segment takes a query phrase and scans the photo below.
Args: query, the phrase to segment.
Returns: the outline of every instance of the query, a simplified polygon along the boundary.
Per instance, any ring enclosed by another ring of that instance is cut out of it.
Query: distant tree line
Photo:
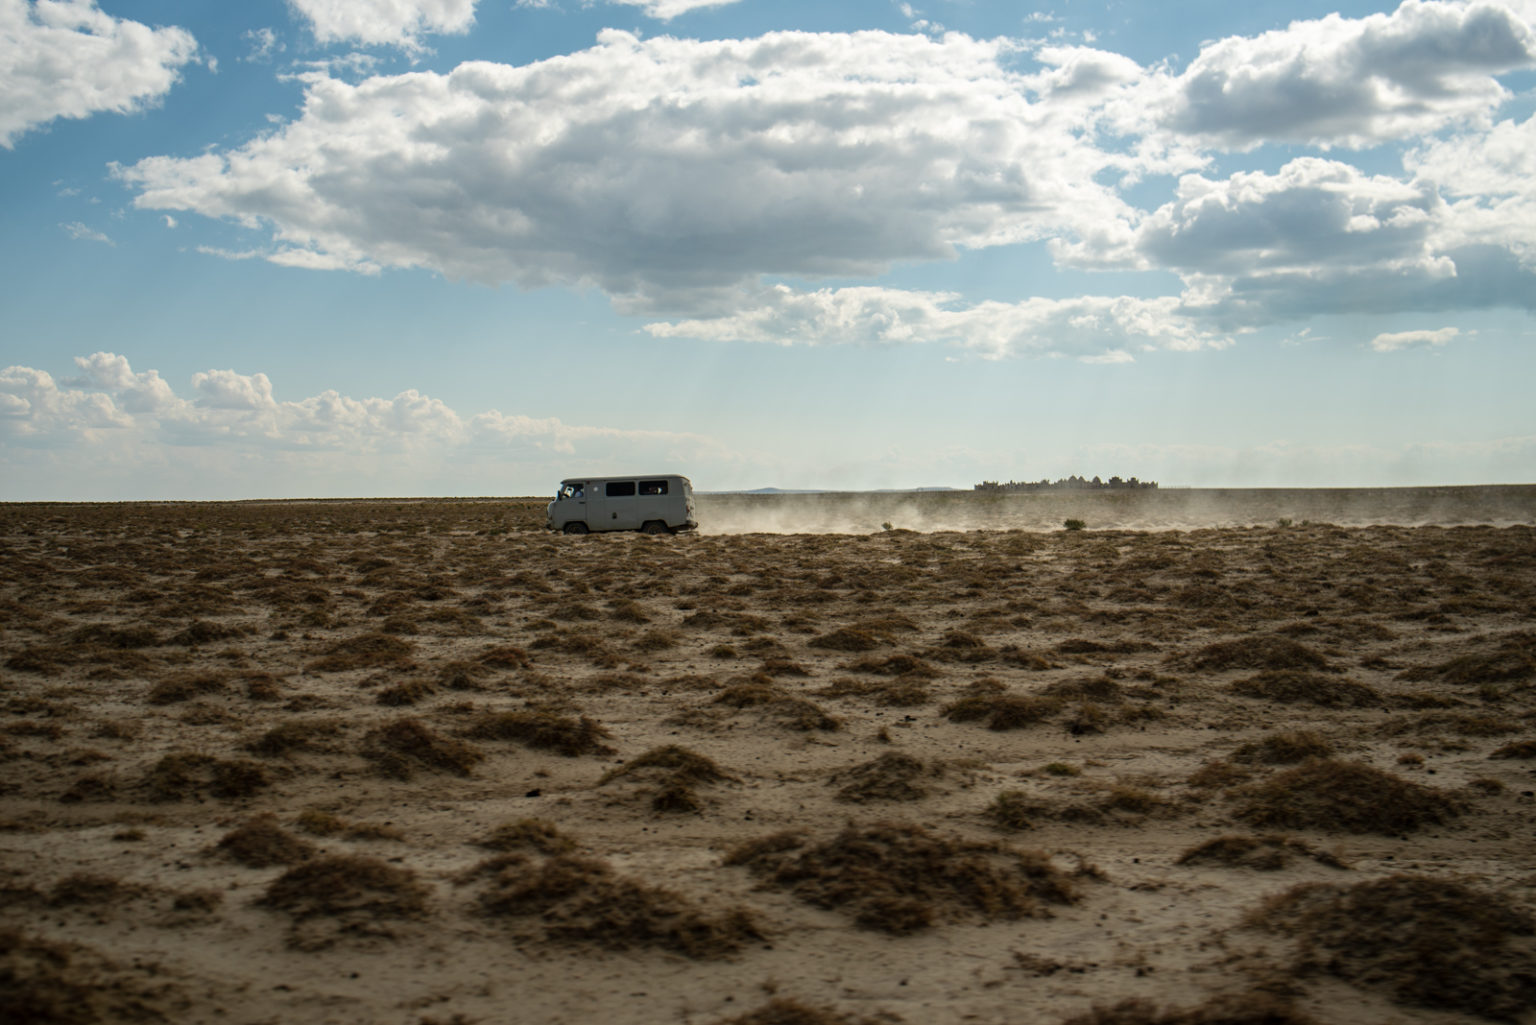
[[[1043,479],[1037,482],[1009,481],[1005,483],[994,481],[984,481],[974,486],[974,490],[989,492],[1025,492],[1067,490],[1126,490],[1159,488],[1156,481],[1140,481],[1135,476],[1125,479],[1114,475],[1106,481],[1097,476],[1090,479],[1075,475],[1053,481]]]

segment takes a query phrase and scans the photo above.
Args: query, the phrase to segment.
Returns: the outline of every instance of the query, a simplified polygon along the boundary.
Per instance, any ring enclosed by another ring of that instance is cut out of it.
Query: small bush
[[[1492,759],[1529,759],[1536,758],[1536,740],[1527,740],[1510,743],[1494,751],[1488,756]]]
[[[214,847],[214,851],[246,867],[261,868],[293,864],[306,860],[315,854],[315,848],[282,829],[274,816],[267,814],[253,818],[224,836]]]
[[[1396,834],[1410,832],[1427,824],[1442,824],[1459,814],[1459,804],[1445,794],[1360,763],[1323,759],[1310,761],[1248,788],[1243,795],[1247,800],[1237,812],[1238,819],[1262,828],[1304,828],[1335,829],[1355,833]]]
[[[542,819],[524,818],[498,827],[485,837],[475,842],[477,846],[502,852],[531,851],[546,855],[556,855],[570,853],[576,849],[575,841],[561,832],[554,824]]]
[[[1371,687],[1351,681],[1335,679],[1313,671],[1290,669],[1264,671],[1252,677],[1234,682],[1229,689],[1240,696],[1264,699],[1285,703],[1302,703],[1331,708],[1358,707],[1375,707],[1382,704],[1381,695]]]
[[[287,871],[271,883],[258,903],[285,911],[297,919],[325,916],[361,915],[386,918],[408,918],[420,916],[426,911],[428,890],[410,869],[391,865],[378,859],[359,855],[342,855],[315,858]]]
[[[1070,876],[1053,867],[1044,853],[1015,851],[1001,845],[973,843],[939,837],[916,825],[879,824],[849,828],[825,843],[810,846],[800,833],[779,833],[739,847],[727,856],[726,865],[743,865],[770,885],[785,889],[809,904],[850,914],[859,926],[896,935],[910,934],[951,918],[1011,919],[1049,916],[1048,904],[1072,904],[1078,896]]]
[[[1262,670],[1300,670],[1329,671],[1331,666],[1322,654],[1289,638],[1268,636],[1242,638],[1210,644],[1193,653],[1173,660],[1187,668],[1210,671],[1221,671],[1239,669]]]
[[[162,756],[144,777],[144,785],[152,800],[176,801],[208,795],[229,799],[246,798],[268,785],[268,778],[264,769],[257,763],[241,760],[222,760],[205,754],[190,752],[176,752]]]
[[[1286,867],[1297,857],[1308,858],[1326,866],[1343,869],[1349,866],[1335,855],[1317,850],[1304,842],[1276,835],[1261,836],[1225,836],[1212,839],[1187,850],[1176,860],[1176,864],[1211,864],[1264,871],[1275,871]]]
[[[1095,1005],[1089,1012],[1066,1019],[1060,1025],[1317,1025],[1316,1020],[1292,1006],[1285,998],[1264,992],[1254,992],[1245,994],[1217,996],[1200,1005],[1188,1008],[1159,1008],[1152,1002],[1138,998],[1123,1000],[1113,1005]]]
[[[1063,521],[1063,529],[1074,532],[1083,530],[1087,527],[1087,523],[1083,520],[1075,518],[1069,518]]]
[[[826,1008],[809,1005],[793,999],[775,998],[755,1010],[727,1019],[721,1020],[714,1025],[879,1025],[876,1019],[855,1017]]]
[[[193,698],[222,692],[226,685],[224,678],[218,674],[197,673],[177,674],[157,683],[148,691],[147,699],[151,704],[160,705],[182,702]]]
[[[984,721],[990,730],[1000,731],[1024,728],[1044,722],[1061,709],[1061,700],[1047,697],[1004,694],[966,696],[946,707],[943,714],[953,722]]]
[[[888,752],[871,761],[836,774],[832,779],[833,784],[842,783],[837,795],[839,800],[852,803],[917,801],[929,795],[924,781],[942,774],[942,767],[930,765],[912,756],[898,752]]]
[[[1253,926],[1294,937],[1300,942],[1294,969],[1298,974],[1327,973],[1355,984],[1383,989],[1397,1003],[1509,1021],[1520,1019],[1536,1004],[1536,953],[1529,939],[1536,934],[1536,919],[1503,895],[1486,892],[1443,878],[1397,875],[1347,886],[1340,884],[1304,884],[1268,899],[1248,920]]]
[[[562,716],[545,709],[486,713],[478,716],[467,730],[467,736],[483,740],[513,740],[530,748],[551,750],[568,758],[587,754],[605,755],[614,753],[614,749],[601,741],[613,735],[597,721],[586,716],[575,718]]]
[[[1231,755],[1233,761],[1246,764],[1296,764],[1311,758],[1326,758],[1335,753],[1332,745],[1319,734],[1309,731],[1292,731],[1272,734],[1240,746]]]
[[[399,779],[409,779],[418,767],[467,777],[484,755],[474,746],[436,733],[416,719],[402,718],[370,731],[364,737],[360,753],[372,762],[382,774]]]
[[[484,915],[534,918],[550,940],[594,944],[614,951],[657,946],[698,960],[725,957],[762,935],[750,913],[737,908],[711,916],[680,894],[617,875],[602,861],[558,855],[535,867],[518,860],[500,866],[479,901]]]

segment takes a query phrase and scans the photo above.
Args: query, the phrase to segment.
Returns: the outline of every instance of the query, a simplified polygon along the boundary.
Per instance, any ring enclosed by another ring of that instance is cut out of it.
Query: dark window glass
[[[639,482],[639,494],[643,496],[656,495],[664,495],[668,493],[667,481],[663,479],[661,480],[643,480]]]
[[[607,483],[605,493],[607,497],[628,497],[636,495],[636,484],[632,481],[626,481],[624,482],[611,482]]]

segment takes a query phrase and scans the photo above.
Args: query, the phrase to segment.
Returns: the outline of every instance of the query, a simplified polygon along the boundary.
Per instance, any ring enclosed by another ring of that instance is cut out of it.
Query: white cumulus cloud
[[[383,45],[414,49],[420,48],[420,36],[427,34],[457,34],[467,32],[473,23],[477,0],[288,0],[295,11],[309,22],[317,40],[326,43],[352,40],[366,45]]]
[[[1159,85],[1162,99],[1149,105],[1149,115],[1174,130],[1203,138],[1211,145],[1241,149],[1272,141],[1364,148],[1386,140],[1434,132],[1450,123],[1484,117],[1508,94],[1493,76],[1536,64],[1536,31],[1508,4],[1483,0],[1469,3],[1434,0],[1406,0],[1395,12],[1348,20],[1337,14],[1252,37],[1232,37],[1207,45],[1179,77]]]
[[[739,312],[723,317],[650,324],[644,329],[655,337],[681,337],[780,344],[946,344],[990,359],[1027,354],[1077,357],[1097,362],[1125,362],[1137,351],[1221,348],[1230,340],[1179,311],[1177,298],[1085,297],[963,304],[955,294],[858,287],[799,292],[780,285],[762,293]]]
[[[94,0],[0,0],[0,147],[12,148],[17,137],[59,118],[82,119],[99,112],[127,113],[157,102],[180,78],[179,68],[196,57],[199,47],[191,33],[177,27],[152,28],[134,21],[112,17],[97,8]]]
[[[750,40],[642,39],[608,30],[590,50],[519,67],[477,61],[450,72],[371,77],[355,85],[328,79],[311,82],[300,118],[243,146],[188,158],[154,157],[117,170],[143,208],[186,211],[268,227],[285,261],[359,269],[419,267],[478,281],[599,286],[629,307],[697,311],[760,275],[869,275],[899,260],[947,258],[960,246],[986,246],[1080,233],[1103,234],[1135,214],[1097,175],[1133,159],[1101,151],[1085,138],[1080,96],[1126,72],[1112,63],[1060,85],[1074,113],[1025,97],[1035,84],[1006,67],[1015,45],[954,35],[938,40],[913,35],[776,33]]]
[[[1377,334],[1369,344],[1373,350],[1379,352],[1391,352],[1406,348],[1423,348],[1442,347],[1460,335],[1459,329],[1452,327],[1433,330],[1416,330],[1401,332]]]

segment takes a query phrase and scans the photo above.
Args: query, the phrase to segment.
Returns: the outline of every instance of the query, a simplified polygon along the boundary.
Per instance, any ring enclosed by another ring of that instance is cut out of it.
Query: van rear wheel
[[[654,535],[668,534],[672,532],[663,521],[653,520],[645,523],[641,528],[644,533]]]
[[[579,522],[572,522],[565,524],[562,532],[569,535],[584,535],[589,532],[586,524]]]

